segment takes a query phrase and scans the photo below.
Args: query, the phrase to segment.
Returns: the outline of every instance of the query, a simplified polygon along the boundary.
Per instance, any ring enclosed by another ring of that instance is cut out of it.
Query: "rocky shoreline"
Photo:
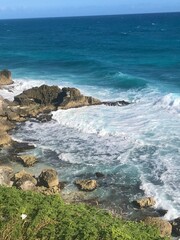
[[[52,169],[43,169],[39,176],[34,176],[28,173],[24,170],[16,173],[14,173],[13,169],[7,166],[8,161],[15,161],[21,163],[26,169],[37,163],[38,159],[31,155],[24,154],[25,150],[34,148],[34,146],[28,143],[21,143],[13,140],[10,134],[10,130],[15,129],[18,123],[21,123],[33,118],[40,122],[50,121],[52,117],[51,112],[60,109],[66,109],[97,105],[118,106],[125,106],[131,103],[122,100],[114,102],[104,102],[90,96],[84,96],[77,88],[63,88],[61,89],[57,86],[52,86],[42,85],[42,86],[29,89],[14,97],[14,101],[10,101],[0,96],[0,185],[4,185],[9,187],[13,186],[24,191],[29,190],[36,191],[48,195],[59,194],[64,186],[64,184],[59,181],[56,170]],[[179,237],[180,233],[180,218],[176,219],[170,223],[158,217],[147,217],[144,221],[148,224],[156,225],[160,230],[162,236],[169,236],[172,232]],[[96,173],[97,180],[95,179],[82,179],[75,181],[75,183],[80,191],[92,191],[98,187],[98,178],[104,177],[102,173]],[[11,72],[7,70],[0,71],[0,88],[13,83]],[[155,205],[155,201],[152,197],[146,198],[135,201],[135,207],[142,208],[152,207]],[[159,215],[166,214],[165,209]],[[7,154],[3,154],[4,150]]]

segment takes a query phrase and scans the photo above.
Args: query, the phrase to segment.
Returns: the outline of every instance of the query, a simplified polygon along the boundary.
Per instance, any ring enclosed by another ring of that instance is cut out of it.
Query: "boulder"
[[[171,220],[172,227],[172,231],[174,235],[179,236],[180,236],[180,218],[178,218],[174,219],[172,222]]]
[[[0,166],[0,185],[11,186],[12,186],[12,183],[11,178],[13,175],[13,169],[7,166]]]
[[[13,83],[11,75],[11,72],[8,70],[3,70],[1,71],[0,72],[0,86],[3,85],[9,85]]]
[[[148,198],[144,198],[137,200],[135,200],[134,203],[135,205],[141,208],[154,206],[156,203],[155,199],[152,197],[146,197]]]
[[[59,105],[59,108],[65,109],[81,107],[83,106],[98,105],[102,102],[101,101],[95,98],[87,96],[82,95],[78,89],[74,88],[64,88],[63,87],[62,92],[60,95],[62,96],[62,101]]]
[[[37,180],[32,175],[28,173],[23,170],[15,174],[13,178],[11,179],[14,180],[14,186],[15,186],[20,189],[25,190],[33,190],[35,189],[37,184]]]
[[[96,180],[86,179],[84,180],[76,180],[75,183],[78,187],[80,190],[87,191],[92,191],[96,189],[97,188],[97,184]]]
[[[172,226],[169,222],[158,217],[147,217],[144,221],[145,224],[154,226],[159,230],[161,238],[162,237],[167,237],[171,236],[172,230]]]
[[[20,94],[14,98],[14,101],[20,105],[27,106],[34,104],[45,105],[57,105],[59,101],[59,95],[61,91],[61,89],[60,88],[56,86],[51,86],[43,85],[39,87],[34,87],[30,89],[23,91],[24,92]]]
[[[19,157],[18,155],[18,160],[26,167],[30,167],[34,165],[34,163],[38,162],[37,161],[37,158],[35,156],[29,155],[20,155]]]
[[[42,186],[47,187],[49,188],[54,187],[59,185],[58,172],[53,169],[44,169],[40,174],[38,178],[38,186]]]

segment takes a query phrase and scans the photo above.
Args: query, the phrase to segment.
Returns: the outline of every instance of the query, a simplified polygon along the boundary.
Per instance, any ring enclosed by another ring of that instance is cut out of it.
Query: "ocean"
[[[79,88],[83,94],[95,97],[105,101],[125,100],[132,103],[126,107],[98,106],[85,107],[74,109],[53,111],[53,121],[45,123],[39,123],[33,120],[19,125],[18,129],[13,132],[13,137],[21,141],[29,141],[36,145],[34,153],[39,159],[39,163],[34,167],[34,171],[39,171],[44,166],[53,167],[57,169],[61,180],[66,182],[66,188],[62,191],[68,195],[74,194],[78,196],[78,191],[74,185],[75,180],[81,178],[94,178],[96,172],[101,172],[106,176],[99,180],[99,188],[93,192],[83,194],[83,198],[96,198],[103,203],[105,207],[131,215],[133,211],[132,200],[142,196],[154,196],[157,202],[156,208],[162,208],[169,211],[165,214],[165,219],[172,219],[180,216],[180,13],[150,14],[61,18],[32,19],[0,20],[0,69],[11,69],[15,83],[11,86],[0,91],[0,95],[11,100],[16,95],[28,88],[44,84],[74,87]]]

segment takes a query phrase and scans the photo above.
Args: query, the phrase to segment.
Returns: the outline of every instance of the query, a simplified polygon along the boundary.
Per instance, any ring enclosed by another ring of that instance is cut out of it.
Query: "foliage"
[[[25,192],[12,188],[0,187],[0,232],[1,240],[78,240],[157,240],[164,239],[159,237],[157,230],[142,223],[127,221],[111,216],[110,214],[100,209],[91,207],[83,204],[68,204],[64,203],[60,196],[47,196],[32,192]],[[21,214],[26,214],[27,216],[24,220],[21,218]]]

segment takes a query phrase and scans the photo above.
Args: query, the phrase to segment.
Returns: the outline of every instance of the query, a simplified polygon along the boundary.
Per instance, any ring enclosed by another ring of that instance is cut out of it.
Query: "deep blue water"
[[[39,19],[9,20],[0,20],[0,55],[3,60],[0,64],[0,68],[8,68],[12,70],[15,77],[31,77],[56,78],[64,75],[73,79],[73,83],[103,86],[128,89],[136,87],[145,87],[150,82],[153,84],[160,81],[160,84],[169,84],[179,89],[180,85],[179,77],[180,75],[180,13],[175,13],[171,14],[157,14],[135,15],[109,16],[65,18]],[[127,80],[118,75],[119,72],[133,76]]]
[[[95,192],[83,194],[85,198],[92,197],[97,197],[105,201],[105,207],[111,207],[117,210],[132,213],[131,201],[135,198],[142,196],[143,192],[148,196],[154,196],[157,201],[157,207],[167,209],[166,219],[171,219],[180,216],[180,61],[180,13],[165,14],[130,15],[42,19],[0,20],[0,69],[7,68],[11,70],[16,83],[8,89],[0,90],[0,95],[10,99],[15,95],[27,88],[45,83],[63,86],[71,86],[78,87],[83,93],[97,97],[103,100],[115,100],[124,99],[134,103],[124,108],[102,106],[88,107],[64,111],[60,110],[52,114],[55,121],[42,124],[30,121],[21,126],[14,134],[15,138],[22,140],[30,139],[37,147],[34,153],[41,161],[35,166],[34,171],[38,171],[45,165],[55,167],[58,171],[61,179],[68,182],[64,191],[78,194],[73,182],[77,178],[89,177],[94,178],[94,173],[98,171],[105,173],[105,178],[100,180],[99,187]]]

